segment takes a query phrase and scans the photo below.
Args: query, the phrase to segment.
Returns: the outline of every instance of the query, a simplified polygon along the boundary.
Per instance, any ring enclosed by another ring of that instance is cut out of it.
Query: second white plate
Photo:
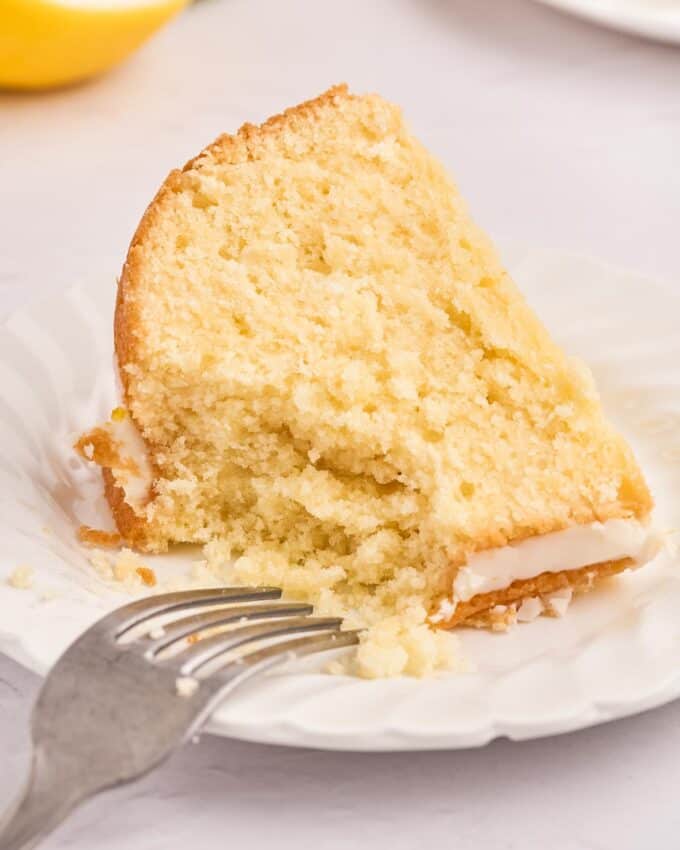
[[[645,569],[612,581],[608,587],[574,602],[564,620],[541,619],[504,635],[463,631],[460,638],[477,672],[420,680],[365,681],[322,675],[313,666],[280,672],[245,686],[218,709],[209,725],[212,732],[257,741],[337,749],[392,750],[470,747],[500,735],[522,739],[575,729],[659,705],[680,695],[680,571],[676,559],[667,554]],[[0,442],[0,650],[42,673],[83,629],[125,597],[98,578],[74,534],[79,522],[100,526],[110,523],[97,471],[85,469],[70,449],[74,435],[105,417],[115,401],[111,352],[111,320],[115,285],[112,278],[14,314],[0,335]],[[515,250],[504,255],[523,291],[561,344],[591,364],[606,408],[634,445],[658,503],[657,516],[660,526],[680,527],[680,294],[648,280],[581,259]],[[144,559],[160,574],[182,573],[195,555],[182,549],[171,556]],[[33,588],[18,590],[2,581],[21,563],[34,568]]]
[[[676,0],[537,0],[543,4],[611,28],[638,35],[655,40],[671,43],[680,43],[680,2]]]

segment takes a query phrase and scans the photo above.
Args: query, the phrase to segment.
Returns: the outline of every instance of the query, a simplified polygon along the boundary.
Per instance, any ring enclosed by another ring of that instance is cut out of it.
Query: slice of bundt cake
[[[233,575],[242,581],[276,584],[331,611],[358,610],[360,623],[372,625],[374,672],[429,669],[440,648],[426,623],[495,622],[513,614],[527,597],[560,611],[569,592],[649,558],[655,547],[647,522],[653,502],[629,447],[605,419],[589,372],[555,345],[500,264],[489,242],[471,221],[459,193],[442,167],[409,133],[397,108],[375,95],[355,96],[341,85],[264,123],[221,137],[165,182],[138,226],[120,280],[115,322],[115,343],[125,400],[110,422],[79,440],[80,453],[102,465],[108,498],[123,540],[143,550],[161,551],[174,541],[204,542],[212,562],[235,560]]]

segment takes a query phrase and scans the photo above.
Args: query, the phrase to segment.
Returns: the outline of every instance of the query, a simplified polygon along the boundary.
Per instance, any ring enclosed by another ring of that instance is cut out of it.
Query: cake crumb
[[[33,587],[35,574],[33,568],[27,565],[19,565],[12,572],[7,579],[7,584],[16,589],[30,589]]]
[[[112,468],[118,466],[120,462],[118,445],[104,427],[96,427],[80,437],[75,443],[73,447],[78,454],[86,460],[95,462],[101,466]]]
[[[199,684],[198,680],[190,676],[182,676],[177,678],[175,683],[177,694],[184,698],[189,698],[194,695],[197,690],[198,690]]]
[[[403,613],[385,618],[362,633],[357,651],[330,668],[335,673],[350,673],[369,679],[401,675],[424,677],[443,670],[452,671],[466,669],[458,637],[448,631],[432,629],[426,622],[425,611],[414,605]]]
[[[121,541],[120,533],[96,529],[83,524],[78,529],[77,535],[80,542],[86,545],[115,548],[120,545]]]
[[[118,581],[124,583],[128,583],[137,579],[142,579],[137,570],[146,567],[137,554],[128,548],[123,548],[118,556],[115,560],[112,567],[113,573],[113,577]]]
[[[110,559],[105,552],[95,551],[88,557],[90,563],[100,577],[106,580],[113,580],[113,575],[112,564]]]
[[[347,664],[342,661],[338,659],[334,659],[325,666],[324,671],[325,672],[330,675],[347,675],[348,671]]]
[[[466,627],[471,627],[481,629],[491,629],[491,631],[500,633],[508,631],[517,621],[517,604],[508,605],[498,604],[489,609],[467,617],[460,625]]]
[[[146,566],[141,566],[136,568],[136,572],[142,581],[142,583],[148,587],[154,587],[157,583],[156,575],[153,569]]]
[[[88,559],[90,563],[101,578],[107,581],[114,581],[124,585],[131,590],[138,588],[140,584],[153,588],[158,583],[155,571],[146,565],[136,553],[127,548],[123,548],[117,555],[111,555],[105,552],[96,550],[92,552]]]

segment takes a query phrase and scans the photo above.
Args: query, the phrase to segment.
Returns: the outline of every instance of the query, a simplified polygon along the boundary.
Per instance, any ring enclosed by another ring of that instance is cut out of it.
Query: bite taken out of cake
[[[146,211],[132,242],[118,287],[114,340],[124,398],[110,421],[83,436],[76,444],[83,457],[102,465],[106,494],[125,544],[156,553],[177,542],[203,543],[209,561],[230,583],[273,584],[368,631],[357,655],[362,675],[419,674],[456,664],[444,627],[462,624],[499,626],[527,611],[561,613],[571,592],[651,559],[660,543],[650,528],[652,500],[630,448],[603,415],[590,372],[558,348],[513,284],[485,235],[474,224],[446,170],[410,134],[398,108],[376,95],[356,96],[341,85],[272,119],[219,138],[183,168],[171,173]]]

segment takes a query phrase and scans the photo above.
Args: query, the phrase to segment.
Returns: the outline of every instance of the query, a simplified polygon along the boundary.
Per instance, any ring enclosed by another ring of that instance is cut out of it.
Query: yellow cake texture
[[[171,173],[147,210],[132,241],[119,284],[115,324],[115,343],[124,396],[113,422],[80,438],[80,451],[103,466],[107,493],[122,539],[139,550],[159,553],[175,542],[203,543],[209,560],[233,582],[272,584],[368,630],[358,654],[363,675],[428,672],[452,664],[452,644],[428,619],[471,554],[579,525],[622,519],[646,521],[653,503],[631,450],[605,418],[588,368],[562,353],[525,302],[488,240],[470,219],[464,202],[447,172],[410,133],[398,108],[376,95],[354,95],[341,85],[266,122],[219,138],[183,168]],[[520,580],[441,619],[446,625],[480,617],[497,606],[571,585],[569,572],[551,572],[526,585]],[[147,485],[132,498],[125,487],[141,464],[110,429],[125,416],[142,438]],[[631,563],[625,558],[602,565],[603,574],[615,572]]]

